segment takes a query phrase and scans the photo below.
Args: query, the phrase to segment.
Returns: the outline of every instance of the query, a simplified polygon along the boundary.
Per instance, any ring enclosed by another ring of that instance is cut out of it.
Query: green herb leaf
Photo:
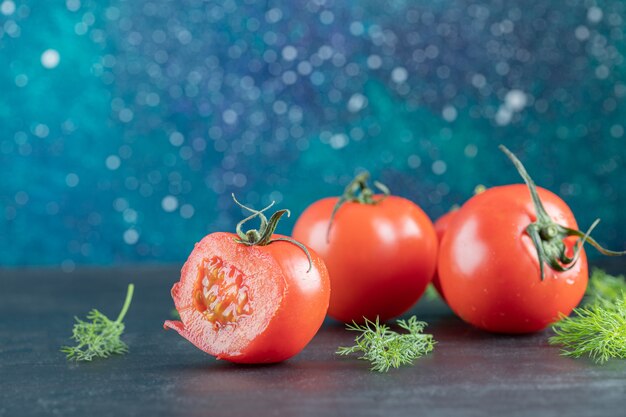
[[[572,317],[567,317],[554,325],[553,329],[556,335],[550,338],[549,343],[563,345],[562,355],[574,357],[588,356],[598,363],[603,363],[612,358],[626,358],[626,293],[622,293],[611,301],[600,297],[593,303],[585,307],[575,309]]]
[[[427,286],[425,291],[424,294],[425,299],[429,301],[434,301],[440,298],[438,291],[432,283]]]
[[[617,299],[622,293],[626,293],[626,279],[623,275],[617,276],[611,275],[600,269],[594,268],[587,289],[585,303],[588,304],[593,304],[599,300],[603,300],[608,301]]]
[[[129,284],[125,301],[122,309],[115,321],[111,320],[96,309],[91,310],[87,316],[88,321],[84,321],[76,317],[73,329],[72,339],[78,343],[74,346],[63,346],[60,351],[66,354],[68,360],[83,361],[90,361],[96,358],[107,358],[113,354],[123,354],[128,352],[128,346],[120,339],[125,327],[122,321],[126,314],[131,303],[134,290],[134,284]]]
[[[336,353],[340,355],[348,355],[358,353],[362,354],[358,359],[370,361],[372,371],[386,372],[391,368],[398,368],[403,365],[411,365],[414,360],[427,354],[432,351],[436,342],[432,335],[421,333],[427,324],[418,320],[414,315],[407,320],[398,320],[397,325],[408,332],[401,334],[391,330],[387,325],[381,324],[377,318],[375,322],[365,319],[364,325],[360,325],[355,322],[346,326],[347,330],[361,332],[355,339],[355,345],[350,347],[339,347]]]

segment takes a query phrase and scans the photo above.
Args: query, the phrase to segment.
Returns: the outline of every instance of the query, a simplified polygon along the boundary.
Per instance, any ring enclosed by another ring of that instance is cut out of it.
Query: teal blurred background
[[[496,145],[504,143],[520,156],[537,183],[561,195],[571,206],[583,229],[600,216],[597,239],[615,249],[625,249],[626,184],[624,123],[626,119],[625,6],[621,1],[360,1],[148,1],[34,1],[0,0],[0,265],[60,265],[68,271],[81,264],[182,261],[201,237],[211,231],[232,230],[242,214],[233,204],[230,195],[259,208],[273,200],[297,214],[317,198],[338,194],[354,175],[365,168],[395,192],[420,204],[433,219],[469,197],[477,183],[489,186],[521,181]],[[296,215],[279,226],[279,232],[289,233]]]

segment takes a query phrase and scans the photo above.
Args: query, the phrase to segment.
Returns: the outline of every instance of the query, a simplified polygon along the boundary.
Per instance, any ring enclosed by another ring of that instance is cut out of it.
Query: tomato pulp
[[[417,205],[406,199],[394,196],[373,195],[373,204],[345,200],[337,210],[330,226],[331,218],[339,198],[326,198],[315,202],[302,213],[294,228],[293,237],[314,249],[323,259],[328,269],[331,283],[331,293],[328,315],[342,322],[362,322],[364,318],[375,320],[377,316],[382,320],[387,320],[405,312],[418,300],[431,280],[435,270],[437,255],[437,240],[434,228],[429,218]]]
[[[269,363],[283,361],[299,353],[312,338],[321,326],[328,307],[330,290],[328,274],[322,259],[313,251],[295,244],[286,236],[267,234],[267,244],[246,244],[241,242],[241,235],[226,233],[211,233],[196,245],[182,269],[180,281],[174,284],[171,293],[180,316],[180,321],[165,321],[164,326],[175,330],[200,349],[218,358],[240,363]]]

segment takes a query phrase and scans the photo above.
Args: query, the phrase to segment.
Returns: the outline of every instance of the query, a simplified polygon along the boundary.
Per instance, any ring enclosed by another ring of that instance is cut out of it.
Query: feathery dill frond
[[[607,300],[613,300],[619,297],[622,293],[626,293],[626,279],[623,275],[617,276],[613,276],[598,268],[594,268],[592,272],[586,292],[585,304],[594,304],[598,299]]]
[[[96,309],[92,309],[87,316],[87,322],[76,317],[71,338],[76,342],[76,346],[65,346],[61,348],[61,352],[65,353],[68,360],[83,361],[90,361],[96,358],[107,358],[114,354],[123,354],[128,352],[128,346],[120,339],[125,327],[122,321],[131,303],[135,285],[131,284],[128,287],[126,298],[122,309],[117,319],[113,321]]]
[[[381,372],[386,372],[391,368],[398,368],[403,365],[411,365],[414,360],[427,354],[433,350],[436,342],[431,335],[422,333],[427,324],[418,320],[414,315],[407,320],[398,320],[397,325],[408,332],[406,333],[399,333],[392,330],[386,325],[380,323],[378,318],[374,321],[365,319],[365,323],[361,325],[354,322],[346,326],[348,330],[361,333],[355,337],[355,345],[348,347],[339,347],[336,353],[340,355],[346,355],[361,353],[358,359],[370,361],[372,371]]]
[[[550,338],[550,344],[562,345],[562,355],[574,357],[588,356],[598,363],[603,363],[612,358],[626,358],[626,293],[623,292],[611,301],[600,297],[593,303],[583,307],[575,309],[572,316],[564,318],[552,327],[556,335]]]

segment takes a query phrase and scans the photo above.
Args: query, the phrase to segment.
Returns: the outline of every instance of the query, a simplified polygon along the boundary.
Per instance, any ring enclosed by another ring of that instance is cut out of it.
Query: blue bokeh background
[[[235,0],[34,1],[0,0],[0,265],[59,265],[70,271],[78,264],[183,261],[195,242],[208,232],[233,229],[242,212],[231,203],[230,192],[254,207],[273,201],[297,214],[318,197],[339,194],[354,174],[365,168],[396,193],[416,201],[434,218],[468,198],[477,184],[494,185],[521,181],[496,145],[503,142],[518,154],[538,183],[558,193],[572,206],[582,228],[601,216],[596,238],[615,249],[626,248],[623,229],[626,224],[626,136],[625,4],[620,0],[428,1],[271,1]],[[289,233],[295,216],[280,225],[279,232]]]

